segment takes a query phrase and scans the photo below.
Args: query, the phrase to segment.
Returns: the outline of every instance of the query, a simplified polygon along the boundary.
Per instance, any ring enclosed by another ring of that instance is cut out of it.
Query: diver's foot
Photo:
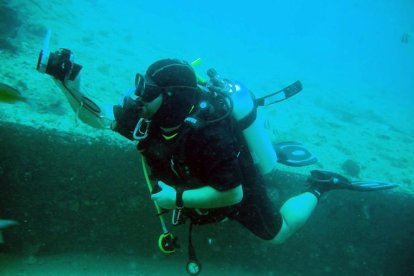
[[[331,190],[338,189],[344,189],[356,191],[375,191],[396,188],[394,187],[398,187],[398,184],[389,182],[375,181],[376,180],[366,181],[350,181],[345,177],[337,173],[329,172],[329,171],[311,170],[311,175],[307,180],[310,187],[308,191],[315,195],[318,199],[324,193]]]
[[[308,177],[307,182],[310,186],[309,191],[315,195],[318,199],[324,193],[331,190],[338,189],[352,189],[352,183],[345,177],[337,173],[327,171],[313,170],[309,173],[312,175]]]

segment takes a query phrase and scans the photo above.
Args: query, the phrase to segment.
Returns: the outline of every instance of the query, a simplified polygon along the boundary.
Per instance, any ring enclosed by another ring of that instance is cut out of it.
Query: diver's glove
[[[131,140],[134,140],[134,131],[136,127],[142,113],[143,105],[138,102],[127,96],[128,97],[124,97],[123,104],[121,105],[116,105],[113,107],[113,111],[116,123],[112,127],[113,130],[119,133],[123,136]]]

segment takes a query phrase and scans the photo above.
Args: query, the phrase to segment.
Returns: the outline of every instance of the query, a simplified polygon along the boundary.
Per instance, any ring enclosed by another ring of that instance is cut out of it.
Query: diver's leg
[[[318,202],[317,196],[310,192],[306,192],[291,198],[286,201],[283,205],[280,210],[283,220],[282,228],[276,236],[272,241],[277,244],[280,244],[287,240],[291,235],[304,225],[313,212]]]

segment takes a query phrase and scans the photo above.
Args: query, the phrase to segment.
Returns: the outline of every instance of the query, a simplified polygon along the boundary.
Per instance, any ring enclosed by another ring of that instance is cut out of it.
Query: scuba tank
[[[269,173],[273,170],[277,161],[276,153],[269,137],[264,127],[264,120],[257,112],[257,107],[254,96],[243,84],[236,82],[234,84],[234,90],[231,96],[233,103],[233,110],[232,115],[239,123],[243,135],[245,139],[254,162],[259,169],[262,175]]]
[[[216,71],[213,69],[209,69],[207,74],[210,78],[210,82],[206,85],[209,90],[214,93],[226,94],[228,98],[230,108],[232,109],[231,114],[238,123],[246,142],[254,162],[259,169],[262,175],[269,173],[273,170],[277,161],[277,156],[270,139],[264,127],[264,121],[257,112],[257,106],[255,97],[248,89],[248,88],[238,81],[232,81],[220,78]]]

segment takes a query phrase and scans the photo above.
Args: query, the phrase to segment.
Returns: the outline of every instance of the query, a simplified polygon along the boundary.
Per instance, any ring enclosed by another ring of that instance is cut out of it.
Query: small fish
[[[401,37],[401,43],[408,44],[410,40],[410,35],[407,33],[403,33],[403,35]]]
[[[22,102],[26,102],[27,100],[18,90],[6,84],[2,83],[0,83],[0,102],[11,103]]]

